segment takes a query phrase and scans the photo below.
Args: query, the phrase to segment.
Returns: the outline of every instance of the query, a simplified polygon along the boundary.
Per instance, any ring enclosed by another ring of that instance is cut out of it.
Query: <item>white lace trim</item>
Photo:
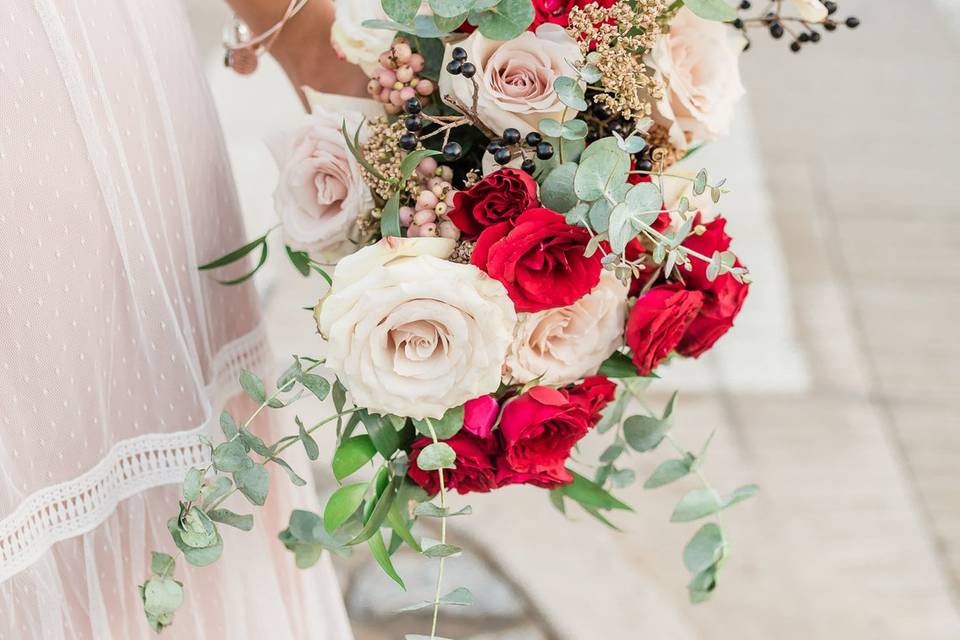
[[[0,521],[0,583],[33,564],[55,543],[87,532],[97,527],[111,515],[120,501],[148,489],[181,481],[190,467],[207,465],[210,451],[198,440],[201,434],[213,429],[219,418],[217,407],[236,390],[236,381],[242,369],[259,370],[269,357],[266,334],[259,328],[220,349],[211,368],[213,375],[206,392],[214,405],[208,408],[208,418],[204,423],[191,429],[172,433],[148,434],[116,443],[97,465],[78,477],[33,493],[22,502],[14,512]]]

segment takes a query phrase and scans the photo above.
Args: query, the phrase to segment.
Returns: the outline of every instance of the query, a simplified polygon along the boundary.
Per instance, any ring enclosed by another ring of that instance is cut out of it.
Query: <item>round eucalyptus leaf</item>
[[[585,111],[588,107],[585,97],[584,89],[578,80],[567,76],[559,76],[554,82],[554,89],[557,94],[559,100],[565,105],[577,111]]]
[[[144,610],[147,614],[158,616],[175,612],[183,604],[183,589],[181,583],[169,578],[153,577],[144,584],[143,593]]]
[[[493,40],[507,41],[517,37],[526,31],[533,21],[536,15],[531,0],[501,0],[496,6],[488,10],[471,12],[469,18],[470,23],[476,26],[482,35]]]
[[[429,5],[434,14],[445,18],[449,18],[465,14],[473,9],[474,0],[429,0]]]
[[[570,162],[562,165],[551,171],[542,185],[540,194],[542,203],[548,208],[559,213],[566,213],[576,207],[579,200],[573,188],[574,179],[577,172],[578,164]]]
[[[543,134],[550,137],[557,138],[562,137],[564,130],[564,125],[558,121],[547,118],[539,120],[538,127]]]

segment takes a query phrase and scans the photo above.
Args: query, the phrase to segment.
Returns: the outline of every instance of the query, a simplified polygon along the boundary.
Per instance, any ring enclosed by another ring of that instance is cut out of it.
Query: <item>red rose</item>
[[[677,348],[678,352],[687,357],[698,357],[711,348],[733,325],[735,317],[739,314],[749,290],[749,285],[739,282],[729,274],[719,275],[712,283],[706,276],[707,264],[696,257],[692,261],[693,270],[683,273],[687,288],[704,293],[703,306],[698,316],[691,324]],[[726,220],[720,216],[705,225],[706,231],[701,235],[692,235],[686,239],[683,246],[698,252],[709,258],[716,251],[722,252],[729,249],[732,240],[725,230]],[[698,213],[694,224],[700,224],[700,218]],[[743,266],[737,260],[735,266]]]
[[[514,224],[506,222],[488,227],[478,239],[470,262],[503,284],[519,312],[534,312],[551,308],[568,306],[590,292],[599,282],[602,267],[600,252],[595,252],[589,259],[583,255],[591,236],[586,229],[568,225],[563,216],[547,209],[530,209],[518,217]]]
[[[511,221],[529,209],[539,206],[536,181],[524,171],[511,168],[504,168],[489,175],[468,189],[456,193],[454,197],[454,205],[448,214],[451,221],[468,237],[476,237],[486,228],[497,223]]]
[[[677,285],[658,285],[639,298],[631,312],[625,335],[626,341],[633,353],[633,361],[642,376],[649,375],[679,343],[703,305],[703,293],[684,289]]]
[[[497,444],[494,438],[482,439],[464,429],[444,442],[456,452],[456,468],[443,470],[446,489],[455,489],[461,494],[472,492],[488,492],[497,487],[495,466],[493,456],[496,450]],[[421,470],[416,463],[421,451],[434,442],[429,438],[421,438],[413,443],[409,456],[410,462],[408,476],[432,496],[439,491],[439,472]]]
[[[492,428],[499,414],[499,404],[494,396],[482,396],[473,400],[468,401],[464,406],[464,429],[482,439],[486,439],[490,436]]]
[[[596,3],[603,7],[609,7],[616,4],[617,0],[532,0],[536,15],[530,30],[532,31],[542,24],[547,23],[557,24],[566,27],[568,23],[569,13],[574,6],[582,8],[589,4]]]
[[[589,425],[592,429],[600,420],[602,411],[615,397],[617,385],[604,376],[594,376],[585,379],[579,384],[569,389],[570,400],[578,404],[587,412]]]
[[[520,482],[553,486],[560,482],[568,482],[573,478],[565,471],[565,466],[574,445],[587,434],[591,426],[591,416],[580,401],[572,401],[569,391],[548,387],[534,387],[524,394],[506,404],[503,409],[500,426],[504,452],[498,472],[498,480],[502,483],[515,483]]]

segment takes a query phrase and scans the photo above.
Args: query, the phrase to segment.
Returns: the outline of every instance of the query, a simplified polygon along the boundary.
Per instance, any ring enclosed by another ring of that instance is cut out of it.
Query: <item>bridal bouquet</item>
[[[539,486],[562,513],[574,505],[611,527],[610,512],[632,510],[613,494],[637,479],[632,455],[668,446],[675,454],[648,471],[642,485],[649,490],[688,478],[692,485],[670,516],[675,523],[710,519],[694,532],[683,553],[692,602],[708,599],[731,548],[717,514],[757,493],[753,484],[723,494],[708,483],[702,469],[709,442],[692,452],[671,433],[677,394],[658,412],[633,413],[635,402],[668,359],[700,357],[729,331],[748,296],[751,274],[734,252],[720,208],[727,187],[688,160],[698,146],[726,135],[743,88],[737,66],[748,28],[759,25],[776,38],[800,30],[795,42],[817,42],[817,27],[833,30],[836,3],[794,0],[798,15],[786,15],[786,2],[754,19],[719,0],[429,0],[341,1],[332,34],[337,51],[366,70],[379,115],[315,111],[309,123],[272,144],[281,172],[275,198],[290,259],[303,274],[319,273],[328,283],[312,314],[327,345],[325,357],[297,356],[270,391],[259,377],[244,371],[239,384],[260,407],[243,421],[226,412],[220,417],[224,440],[210,443],[210,464],[187,475],[179,512],[167,522],[173,542],[188,563],[201,567],[220,558],[223,546],[219,525],[250,529],[254,519],[223,508],[224,499],[239,491],[252,505],[263,505],[268,495],[267,464],[280,465],[297,485],[306,484],[281,455],[298,446],[314,461],[321,455],[312,433],[323,428],[337,429],[331,471],[340,484],[320,513],[295,511],[280,538],[302,567],[311,567],[325,550],[341,555],[364,544],[386,573],[403,587],[391,558],[403,545],[438,563],[436,596],[412,607],[433,608],[430,635],[408,635],[409,639],[437,638],[438,610],[472,603],[472,593],[442,585],[445,562],[463,552],[448,536],[447,521],[472,511],[452,495],[495,491],[514,485]],[[172,555],[156,552],[150,578],[140,587],[148,620],[157,631],[170,624],[183,596]],[[296,423],[295,433],[268,444],[249,429],[260,412],[289,405],[306,393],[332,400],[332,415]],[[259,267],[267,257],[266,235],[202,268],[213,270],[260,250]],[[608,440],[598,461],[585,461],[577,446],[588,435]]]

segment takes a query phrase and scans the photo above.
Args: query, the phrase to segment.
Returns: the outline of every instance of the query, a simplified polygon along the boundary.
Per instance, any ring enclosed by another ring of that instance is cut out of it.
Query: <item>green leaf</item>
[[[556,120],[545,118],[539,121],[538,126],[539,129],[544,135],[556,138],[561,137],[564,129],[563,124]]]
[[[417,464],[420,469],[426,471],[434,471],[442,469],[454,469],[455,465],[456,455],[453,449],[445,443],[439,442],[430,445],[424,448],[417,458]]]
[[[551,503],[561,514],[566,514],[564,499],[564,494],[562,489],[555,489],[548,492],[548,495]]]
[[[600,462],[605,464],[614,462],[617,459],[623,454],[625,450],[623,446],[619,444],[613,444],[608,447],[601,455],[599,459]]]
[[[252,450],[261,456],[266,457],[271,457],[274,453],[272,448],[268,447],[261,438],[253,434],[245,428],[241,426],[239,433],[240,439],[248,449]]]
[[[421,149],[410,152],[406,155],[401,163],[400,171],[404,179],[408,178],[413,174],[420,162],[426,158],[441,155],[441,152],[430,149]]]
[[[413,423],[418,433],[427,437],[433,438],[435,433],[436,438],[440,440],[446,440],[457,434],[463,428],[464,414],[464,406],[459,406],[447,410],[442,418],[436,419],[413,420]]]
[[[452,32],[460,26],[467,20],[468,14],[464,13],[459,15],[447,18],[436,14],[433,15],[434,24],[437,30],[442,33]],[[428,73],[421,73],[421,76],[436,80],[439,74],[427,69]],[[424,57],[428,60],[428,68],[431,57],[425,55]],[[419,50],[422,52],[422,48]]]
[[[517,37],[528,29],[534,20],[535,14],[532,2],[528,0],[501,0],[494,8],[482,12],[472,11],[469,16],[470,23],[477,27],[483,36],[493,40],[507,41]]]
[[[294,250],[290,246],[286,246],[286,252],[289,259],[296,269],[304,276],[309,276],[311,270],[310,265],[310,258],[308,252]]]
[[[585,111],[588,106],[585,97],[584,88],[577,79],[566,76],[560,76],[555,79],[553,86],[559,100],[565,105],[577,111]]]
[[[269,487],[269,478],[267,472],[262,464],[257,464],[245,469],[241,470],[234,473],[234,480],[238,489],[250,502],[258,506],[262,506],[265,503]]]
[[[236,423],[231,414],[227,411],[223,411],[220,416],[220,421],[219,419],[221,430],[228,440],[234,438],[238,433],[238,428]]]
[[[580,140],[586,138],[588,133],[588,127],[585,121],[578,119],[573,119],[566,122],[563,126],[562,137],[571,141]]]
[[[198,267],[201,271],[217,269],[237,261],[241,259],[262,245],[266,245],[266,241],[269,231],[266,234],[231,252],[220,258],[207,263]]]
[[[737,11],[723,0],[684,0],[684,4],[696,15],[707,20],[727,22],[737,19]]]
[[[593,84],[599,82],[602,77],[602,75],[598,67],[593,64],[585,64],[579,71],[580,78],[585,82],[589,84]]]
[[[183,604],[183,589],[181,583],[169,578],[159,578],[155,577],[146,582],[143,589],[144,610],[148,615],[159,616],[175,612]]]
[[[671,426],[670,422],[652,416],[638,415],[627,418],[624,424],[624,436],[630,447],[639,452],[645,452],[653,450],[661,443]]]
[[[390,18],[401,23],[409,23],[413,21],[418,12],[421,4],[421,0],[381,0],[381,4],[384,11]]]
[[[588,216],[591,207],[586,203],[579,203],[565,213],[566,222],[572,226],[591,227]]]
[[[204,472],[201,469],[191,468],[188,471],[182,485],[182,489],[184,500],[190,502],[199,499],[204,476]]]
[[[250,371],[244,369],[240,375],[240,384],[243,389],[253,400],[259,404],[263,404],[266,400],[266,393],[264,385],[261,379]]]
[[[631,507],[614,497],[599,485],[579,474],[568,469],[574,479],[572,483],[562,487],[564,495],[586,507],[591,507],[606,510],[622,510],[633,511]]]
[[[410,526],[401,512],[399,504],[395,501],[391,506],[387,516],[387,522],[399,538],[418,553],[422,551],[421,547],[412,534],[410,530]]]
[[[700,573],[719,562],[724,554],[726,545],[722,531],[718,525],[713,523],[704,524],[685,547],[683,553],[684,564],[690,572],[695,575]]]
[[[342,413],[346,403],[346,395],[347,391],[339,379],[336,379],[333,384],[332,395],[333,402],[337,413]]]
[[[724,499],[722,508],[726,509],[755,496],[759,493],[759,487],[754,484],[744,486],[740,487]]]
[[[211,484],[205,485],[201,490],[201,496],[203,500],[203,508],[205,509],[218,500],[229,493],[233,487],[233,481],[228,477],[224,476],[220,476]]]
[[[359,509],[368,486],[367,482],[363,482],[342,486],[331,495],[324,509],[323,520],[324,527],[328,533],[332,533],[342,525],[352,515]]]
[[[389,420],[382,416],[368,413],[365,409],[358,412],[363,423],[375,447],[379,453],[385,460],[389,460],[398,449],[400,445],[400,440],[399,435],[393,424]]]
[[[374,558],[378,564],[388,576],[396,582],[402,589],[406,590],[405,584],[394,567],[380,531],[376,531],[367,541],[368,546]]]
[[[716,587],[717,579],[717,566],[712,566],[694,577],[688,585],[689,598],[692,604],[698,604],[707,601],[711,596]]]
[[[466,13],[473,9],[475,2],[474,0],[429,0],[429,5],[435,14],[447,18],[458,16]]]
[[[400,197],[400,193],[398,190],[387,202],[382,211],[380,225],[382,237],[402,237],[399,219]]]
[[[439,543],[428,547],[423,550],[423,555],[430,558],[445,558],[457,556],[463,553],[463,549],[455,545]]]
[[[590,515],[608,527],[619,532],[622,530],[604,516],[595,508],[581,503],[580,506]]]
[[[331,386],[329,382],[322,376],[310,373],[305,373],[300,376],[299,382],[305,387],[315,396],[321,401],[325,399],[330,392]]]
[[[691,471],[691,458],[668,460],[659,465],[643,485],[645,489],[652,489],[661,487],[667,485],[688,475]]]
[[[635,472],[631,469],[618,469],[609,474],[609,479],[614,487],[619,488],[625,488],[631,485],[635,482],[636,476]]]
[[[345,439],[335,451],[332,463],[332,468],[336,479],[340,481],[358,470],[373,458],[377,452],[370,437],[366,435],[360,435]]]
[[[305,480],[297,474],[287,462],[281,458],[277,457],[272,457],[271,459],[282,468],[283,468],[291,482],[296,486],[304,486],[307,484]]]
[[[424,517],[445,518],[472,514],[472,508],[469,504],[457,511],[453,512],[449,509],[442,508],[428,502],[417,505],[414,510],[415,515]]]
[[[238,439],[225,442],[217,446],[214,450],[212,456],[212,460],[215,467],[219,471],[228,473],[237,472],[253,466],[253,462],[249,457],[246,449],[241,441]]]
[[[693,184],[693,193],[698,196],[704,194],[707,184],[708,177],[705,169],[701,169],[695,178]]]
[[[628,176],[630,165],[630,156],[618,147],[614,138],[604,138],[590,145],[582,155],[575,179],[574,186],[575,192],[581,200],[592,202],[604,197],[608,190],[615,186],[624,184]]]
[[[307,456],[312,461],[318,460],[319,455],[319,448],[316,441],[305,429],[302,423],[298,418],[297,422],[299,431],[299,438],[302,443]]]
[[[473,605],[475,601],[473,595],[467,588],[459,587],[438,599],[436,603],[429,601],[425,601],[397,610],[397,613],[415,611],[432,607],[436,604],[444,606],[469,606]]]
[[[249,514],[244,515],[238,514],[224,508],[218,508],[208,512],[208,516],[215,521],[245,531],[250,531],[253,527],[253,516]]]
[[[598,374],[611,379],[629,378],[638,377],[637,369],[631,358],[620,351],[615,351],[607,360],[603,362],[599,370]]]
[[[701,488],[692,490],[685,495],[677,505],[671,517],[672,522],[690,522],[713,514],[723,509],[723,503],[719,495],[712,489]]]
[[[542,184],[540,194],[543,205],[548,208],[559,213],[566,213],[578,205],[579,199],[573,189],[573,183],[579,165],[571,162],[563,164],[551,171]]]
[[[347,544],[356,545],[366,541],[379,531],[396,499],[402,478],[394,476],[377,497],[374,505],[365,521],[362,530]]]
[[[153,551],[151,555],[151,571],[154,575],[162,577],[168,577],[173,575],[175,568],[175,561],[173,557],[165,553]]]
[[[176,545],[183,553],[185,558],[189,564],[200,567],[209,565],[217,560],[222,553],[223,547],[222,539],[217,532],[213,542],[210,546],[204,547],[192,547],[186,544],[182,539],[179,518],[175,516],[167,520],[167,525],[168,529]]]

